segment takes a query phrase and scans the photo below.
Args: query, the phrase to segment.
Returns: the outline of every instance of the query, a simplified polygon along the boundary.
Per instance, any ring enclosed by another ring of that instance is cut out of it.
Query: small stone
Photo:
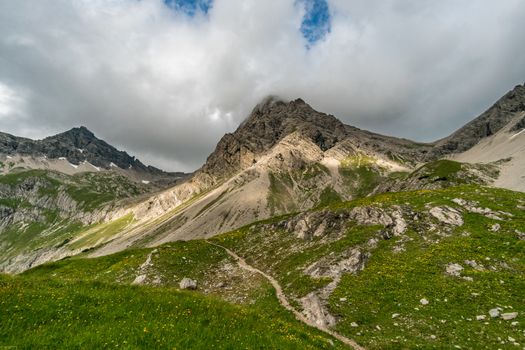
[[[430,337],[433,341],[434,340],[437,338],[435,335],[431,335]]]
[[[340,302],[344,302],[347,301],[347,298],[340,298],[339,300]]]
[[[498,308],[494,308],[489,311],[489,315],[493,318],[496,318],[500,316],[500,310]]]
[[[459,277],[464,268],[460,265],[456,263],[449,263],[446,268],[446,273],[449,275]]]
[[[194,290],[197,289],[197,281],[189,278],[183,278],[180,283],[179,285],[180,289],[190,290]]]
[[[513,342],[517,341],[513,338],[509,336],[508,339],[508,341]]]
[[[455,198],[451,201],[459,205],[464,206],[468,203],[463,199],[459,198]]]
[[[501,318],[504,320],[510,320],[514,319],[518,316],[518,312],[513,312],[511,313],[507,313],[501,314]]]
[[[519,322],[515,321],[511,323],[511,326],[515,327],[519,325]]]
[[[477,317],[476,315],[476,320],[481,321],[485,320],[486,318],[486,316],[484,315],[478,315]]]
[[[424,305],[428,305],[429,303],[429,302],[426,298],[422,298],[420,301],[421,304]]]
[[[358,324],[356,322],[352,322],[351,325],[351,327],[356,328],[358,327]]]
[[[393,313],[395,314],[392,314],[391,318],[392,316],[392,319],[394,319],[400,316],[401,315],[397,313]]]
[[[493,232],[497,232],[501,229],[501,225],[499,224],[494,224],[493,226],[492,224],[491,231]]]

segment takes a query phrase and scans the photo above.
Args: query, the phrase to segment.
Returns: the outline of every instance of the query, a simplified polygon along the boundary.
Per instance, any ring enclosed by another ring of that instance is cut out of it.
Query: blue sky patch
[[[169,7],[175,10],[183,12],[188,15],[192,17],[199,13],[207,14],[211,7],[214,0],[164,0],[164,3]]]
[[[320,40],[321,40],[331,31],[331,17],[327,0],[298,0],[298,3],[304,7],[306,12],[300,29],[304,37],[308,42],[307,46],[310,47]]]
[[[301,24],[300,30],[307,43],[306,47],[310,48],[329,34],[331,30],[331,18],[328,0],[296,0],[296,4],[305,8],[305,15]],[[182,12],[191,17],[193,17],[199,13],[207,15],[213,4],[213,0],[163,0],[166,5],[176,11]]]

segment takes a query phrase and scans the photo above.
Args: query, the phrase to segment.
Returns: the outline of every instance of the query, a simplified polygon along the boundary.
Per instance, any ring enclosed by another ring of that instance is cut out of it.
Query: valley
[[[147,165],[99,139],[83,127],[38,142],[0,133],[0,272],[0,314],[10,316],[0,318],[0,346],[27,348],[79,347],[94,348],[252,348],[306,349],[311,348],[398,349],[453,348],[468,349],[521,348],[525,342],[523,291],[525,287],[525,201],[523,173],[525,146],[525,87],[520,85],[509,92],[486,112],[450,136],[433,143],[421,143],[380,135],[343,124],[336,117],[316,111],[301,99],[285,102],[271,96],[260,103],[234,133],[224,135],[201,168],[191,174],[165,172]],[[73,335],[66,340],[59,335],[64,330]]]

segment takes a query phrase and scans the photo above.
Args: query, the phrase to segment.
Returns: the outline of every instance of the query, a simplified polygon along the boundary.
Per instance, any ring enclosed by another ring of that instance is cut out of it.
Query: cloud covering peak
[[[475,116],[513,86],[525,80],[525,33],[522,29],[525,4],[522,0],[460,2],[452,0],[435,1],[425,0],[352,1],[340,0],[213,0],[56,0],[22,1],[0,0],[0,130],[23,136],[41,137],[84,124],[100,137],[149,163],[170,170],[192,170],[199,166],[223,134],[234,129],[264,96],[277,95],[290,99],[301,97],[317,109],[334,114],[346,123],[384,133],[425,141],[440,138]]]

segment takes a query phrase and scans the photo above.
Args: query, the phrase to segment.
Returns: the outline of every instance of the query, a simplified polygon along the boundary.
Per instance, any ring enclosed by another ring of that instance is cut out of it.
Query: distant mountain
[[[434,159],[442,157],[449,154],[460,153],[468,150],[484,139],[492,136],[513,121],[517,114],[525,111],[525,85],[519,85],[506,94],[485,112],[449,136],[436,142],[434,147],[427,157],[427,159]],[[512,131],[520,130],[525,127],[525,118],[521,118],[513,126]]]
[[[151,166],[146,166],[136,158],[129,155],[125,151],[120,151],[106,142],[98,138],[90,131],[85,127],[81,126],[57,135],[48,137],[42,140],[34,140],[18,137],[0,132],[0,154],[13,155],[45,156],[49,159],[55,159],[66,158],[71,164],[78,165],[84,162],[88,162],[94,166],[108,169],[112,166],[116,166],[122,169],[134,168],[136,170],[156,174],[162,174],[163,171]]]

